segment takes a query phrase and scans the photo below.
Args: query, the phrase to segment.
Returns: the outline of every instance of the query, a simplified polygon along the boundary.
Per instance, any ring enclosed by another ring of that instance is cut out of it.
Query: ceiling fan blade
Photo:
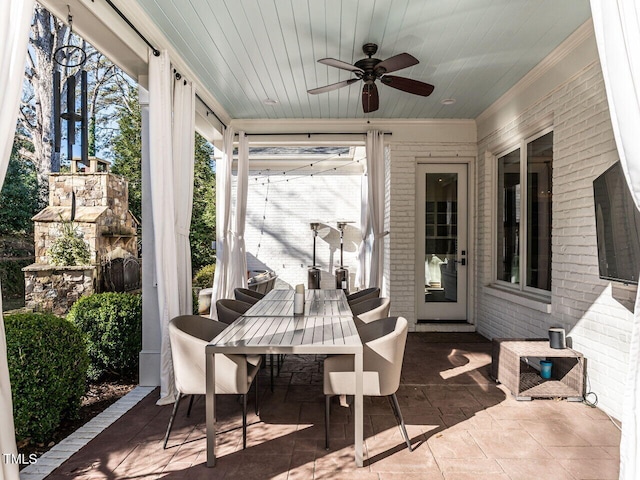
[[[373,83],[371,84],[364,84],[362,92],[362,100],[364,113],[372,112],[378,110],[379,106],[379,98],[377,86]]]
[[[384,73],[389,73],[415,65],[419,63],[417,59],[411,55],[407,53],[401,53],[385,60],[379,63],[375,66],[375,70],[384,69]]]
[[[349,85],[360,80],[357,78],[353,78],[343,81],[317,88],[308,90],[308,94],[317,94],[326,92],[338,89],[345,86]]]
[[[410,93],[423,96],[428,96],[434,91],[434,86],[430,84],[408,78],[388,75],[384,75],[381,79],[382,84]]]
[[[364,72],[361,68],[355,66],[339,60],[331,58],[324,58],[317,61],[327,65],[345,70],[356,72]]]

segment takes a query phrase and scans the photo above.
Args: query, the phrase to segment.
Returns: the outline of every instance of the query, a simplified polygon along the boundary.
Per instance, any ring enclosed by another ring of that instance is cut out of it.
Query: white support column
[[[160,361],[161,333],[158,308],[157,287],[155,268],[155,249],[153,231],[153,221],[150,186],[150,164],[149,147],[151,139],[149,137],[149,95],[146,89],[139,87],[139,100],[141,111],[142,174],[142,268],[142,348],[139,359],[139,385],[144,386],[160,386]]]

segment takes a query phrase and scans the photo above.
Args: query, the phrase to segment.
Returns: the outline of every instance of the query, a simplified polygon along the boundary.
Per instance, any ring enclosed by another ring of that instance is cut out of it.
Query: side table
[[[533,340],[493,339],[492,371],[497,380],[510,390],[517,400],[530,400],[534,398],[566,398],[570,401],[582,401],[584,396],[584,382],[585,360],[581,353],[568,348],[562,349],[551,349],[548,340]],[[553,361],[552,375],[550,379],[543,379],[537,370],[528,365],[529,358],[545,359]]]

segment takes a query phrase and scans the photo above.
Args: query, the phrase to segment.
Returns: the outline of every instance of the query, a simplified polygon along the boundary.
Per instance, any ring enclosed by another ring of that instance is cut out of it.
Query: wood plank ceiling
[[[589,0],[221,0],[135,0],[143,8],[233,119],[326,118],[475,118],[511,87],[590,17]],[[351,63],[365,57],[361,46],[368,42],[379,44],[377,58],[383,59],[406,51],[421,61],[418,65],[393,73],[436,85],[434,93],[426,98],[405,93],[377,82],[380,95],[380,109],[364,115],[361,102],[362,81],[329,93],[309,95],[306,90],[355,77],[352,73],[317,63],[319,58],[330,57]],[[441,101],[450,98],[457,100],[453,105],[443,105]],[[276,105],[265,104],[266,99],[278,100]]]

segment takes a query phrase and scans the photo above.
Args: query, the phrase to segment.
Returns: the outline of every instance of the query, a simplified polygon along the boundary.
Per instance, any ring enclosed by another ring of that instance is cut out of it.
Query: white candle
[[[294,296],[294,315],[300,315],[304,314],[304,305],[305,303],[304,298],[304,294],[302,293],[295,293]]]

